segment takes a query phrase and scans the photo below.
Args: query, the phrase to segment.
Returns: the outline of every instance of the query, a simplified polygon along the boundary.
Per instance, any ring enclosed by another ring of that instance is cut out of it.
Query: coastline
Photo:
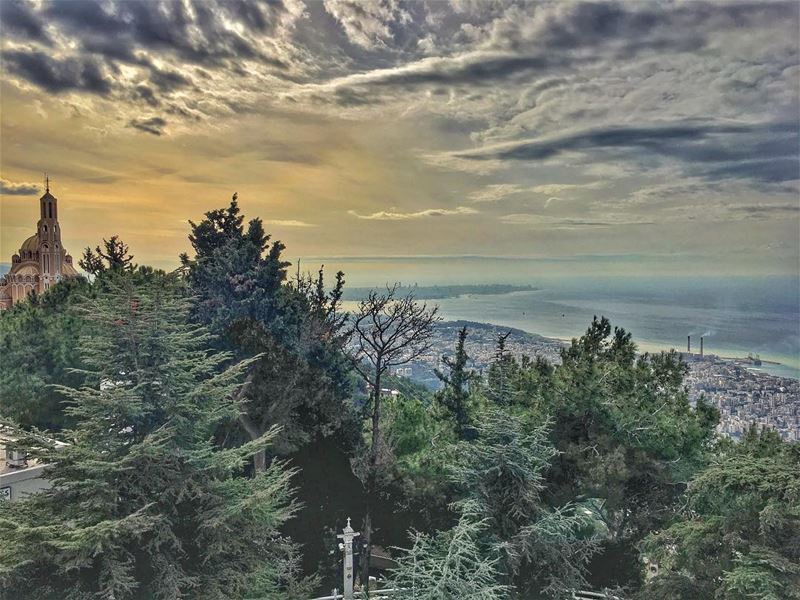
[[[701,357],[698,353],[688,353],[671,346],[655,343],[639,343],[634,339],[640,354],[649,353],[668,352],[673,349],[685,358],[689,358],[688,362],[721,362],[733,366],[737,366],[753,372],[781,379],[789,379],[800,380],[800,370],[779,361],[765,359],[761,359],[761,365],[757,365],[749,361],[747,357],[725,356],[712,353],[708,353]],[[568,346],[574,338],[548,335],[544,335],[514,326],[508,326],[498,323],[474,321],[467,319],[447,319],[440,324],[447,327],[456,324],[465,324],[469,327],[478,327],[488,329],[503,329],[524,334],[545,342],[555,343],[564,346]]]

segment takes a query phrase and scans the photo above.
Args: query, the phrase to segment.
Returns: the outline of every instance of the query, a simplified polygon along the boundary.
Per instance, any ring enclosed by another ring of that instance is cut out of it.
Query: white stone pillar
[[[343,530],[342,534],[336,536],[343,541],[339,545],[339,549],[344,552],[343,563],[343,600],[354,600],[354,569],[353,546],[353,540],[361,534],[354,531],[351,526],[349,517],[348,517],[346,526]]]

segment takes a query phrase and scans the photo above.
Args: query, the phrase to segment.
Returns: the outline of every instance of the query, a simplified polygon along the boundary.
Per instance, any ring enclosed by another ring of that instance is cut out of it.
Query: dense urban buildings
[[[718,429],[721,433],[737,438],[754,422],[773,428],[786,440],[800,441],[800,381],[791,378],[774,376],[746,366],[734,360],[711,355],[687,354],[683,355],[689,366],[689,373],[685,380],[691,401],[696,401],[701,395],[721,412],[721,419]],[[435,331],[431,352],[411,366],[399,369],[393,374],[412,378],[431,387],[440,385],[432,370],[440,366],[441,355],[451,355],[458,331],[465,323],[470,329],[466,344],[472,368],[479,372],[488,368],[496,353],[497,336],[512,331],[506,342],[506,349],[513,355],[541,356],[554,363],[560,363],[559,353],[564,344],[560,341],[535,335],[519,330],[494,325],[456,321],[441,323]]]

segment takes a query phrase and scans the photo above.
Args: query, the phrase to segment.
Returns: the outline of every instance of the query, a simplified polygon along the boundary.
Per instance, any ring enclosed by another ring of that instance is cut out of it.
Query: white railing
[[[572,600],[624,600],[616,596],[608,595],[606,593],[582,590],[573,592]],[[368,595],[361,591],[354,592],[354,599],[372,598],[379,599],[383,597],[392,595],[401,591],[397,589],[384,589],[382,590],[371,590]],[[335,589],[332,595],[314,598],[310,600],[344,600],[345,598],[343,594],[338,593]]]
[[[354,591],[355,571],[353,560],[353,540],[360,535],[352,529],[349,517],[341,535],[337,536],[343,542],[339,544],[339,548],[343,553],[343,589],[341,593],[335,587],[331,595],[314,598],[310,600],[337,600],[376,599],[384,598],[400,592],[403,589],[387,589],[363,591]],[[597,592],[580,590],[572,592],[572,600],[624,600],[621,598],[601,592]],[[375,579],[370,577],[370,585],[375,585]]]
[[[371,599],[377,599],[394,594],[400,591],[396,589],[384,589],[382,590],[372,590],[367,594],[361,591],[354,592],[353,597],[356,599],[370,598]],[[310,600],[344,600],[345,596],[334,590],[332,595],[314,598]]]

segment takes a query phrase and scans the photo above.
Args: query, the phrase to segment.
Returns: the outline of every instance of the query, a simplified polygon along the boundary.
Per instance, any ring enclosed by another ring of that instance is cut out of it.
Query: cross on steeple
[[[49,193],[49,177],[45,172],[45,181],[46,193]]]

